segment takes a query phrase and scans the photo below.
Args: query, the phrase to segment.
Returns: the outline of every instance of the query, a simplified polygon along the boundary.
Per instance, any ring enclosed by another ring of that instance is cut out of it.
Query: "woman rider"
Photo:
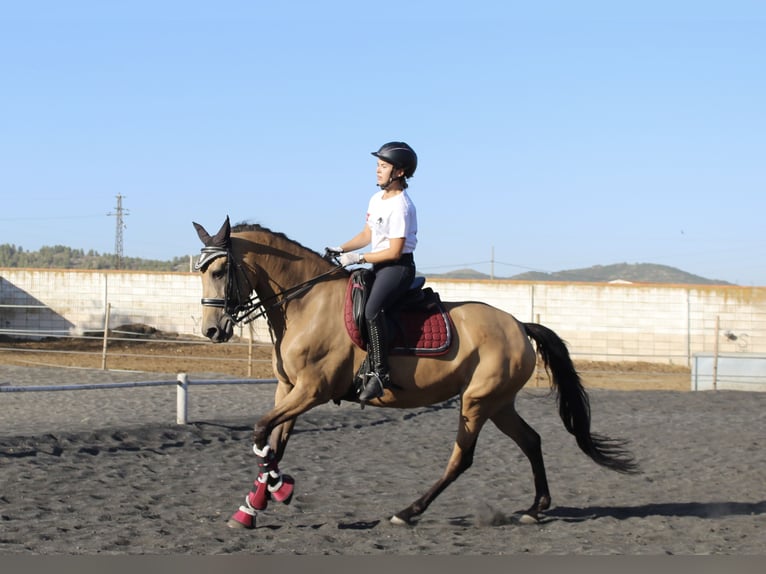
[[[417,215],[415,206],[407,192],[408,184],[407,180],[413,176],[417,166],[417,155],[407,143],[394,141],[385,144],[376,152],[371,152],[377,159],[376,173],[378,190],[369,200],[364,227],[357,235],[333,250],[340,252],[339,262],[343,266],[365,263],[372,264],[372,270],[375,276],[364,311],[368,337],[368,353],[371,371],[359,396],[360,403],[382,396],[384,388],[390,385],[387,353],[389,344],[385,313],[409,288],[415,276],[416,271],[413,253],[417,243]],[[371,245],[369,252],[363,254],[354,251]]]

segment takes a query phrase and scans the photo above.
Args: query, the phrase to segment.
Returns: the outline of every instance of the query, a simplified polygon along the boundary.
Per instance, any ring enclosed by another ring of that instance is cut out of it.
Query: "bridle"
[[[202,298],[200,303],[204,306],[222,308],[235,324],[247,324],[262,316],[266,315],[269,310],[283,305],[306,292],[322,279],[344,268],[340,266],[335,267],[315,277],[273,295],[262,301],[256,292],[247,275],[233,255],[230,249],[216,246],[206,246],[201,249],[201,256],[194,266],[194,270],[201,270],[214,260],[220,257],[226,257],[227,277],[224,298]],[[250,296],[244,301],[240,300],[241,287],[240,277],[244,278]]]

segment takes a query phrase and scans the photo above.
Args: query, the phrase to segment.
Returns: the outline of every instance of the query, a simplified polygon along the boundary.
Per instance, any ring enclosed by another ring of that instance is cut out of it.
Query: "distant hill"
[[[587,268],[560,271],[549,273],[531,271],[508,277],[494,277],[498,279],[508,279],[543,282],[550,281],[577,282],[614,282],[691,284],[714,285],[732,285],[729,282],[701,277],[670,266],[646,263],[630,264],[623,263],[602,266],[598,265]],[[441,274],[427,274],[427,276],[435,278],[471,279],[490,279],[489,275],[470,269],[463,269]]]
[[[92,250],[87,252],[59,245],[42,247],[39,251],[27,251],[18,246],[7,244],[0,244],[0,267],[23,268],[94,269],[117,269],[148,271],[188,271],[190,266],[188,256],[177,257],[169,261],[149,260],[138,258],[125,257],[118,266],[114,254],[100,254]],[[599,265],[587,268],[561,271],[549,273],[531,271],[508,277],[495,277],[495,279],[509,279],[542,282],[551,281],[574,282],[613,282],[662,283],[716,285],[732,285],[725,281],[710,279],[691,274],[669,266],[645,263],[633,264],[619,263],[605,266]],[[470,269],[461,269],[441,274],[426,273],[426,277],[456,279],[490,279],[489,275]]]

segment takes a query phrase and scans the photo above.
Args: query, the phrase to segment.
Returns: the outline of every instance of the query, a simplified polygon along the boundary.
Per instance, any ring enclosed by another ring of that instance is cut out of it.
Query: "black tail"
[[[542,325],[534,323],[524,323],[525,332],[534,341],[546,367],[550,372],[553,384],[557,392],[557,398],[560,416],[567,431],[575,437],[578,445],[582,451],[598,464],[621,473],[631,474],[638,472],[638,467],[629,451],[625,449],[626,441],[591,433],[591,422],[589,398],[581,383],[579,375],[574,366],[565,343],[554,331]]]

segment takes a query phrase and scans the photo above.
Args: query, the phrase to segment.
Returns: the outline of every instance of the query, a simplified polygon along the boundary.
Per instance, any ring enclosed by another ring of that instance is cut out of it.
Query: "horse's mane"
[[[255,223],[240,222],[234,225],[231,231],[232,233],[249,232],[263,232],[274,236],[290,243],[314,254],[321,258],[323,256],[316,251],[307,247],[296,241],[288,237],[283,232],[276,232],[262,225]]]

